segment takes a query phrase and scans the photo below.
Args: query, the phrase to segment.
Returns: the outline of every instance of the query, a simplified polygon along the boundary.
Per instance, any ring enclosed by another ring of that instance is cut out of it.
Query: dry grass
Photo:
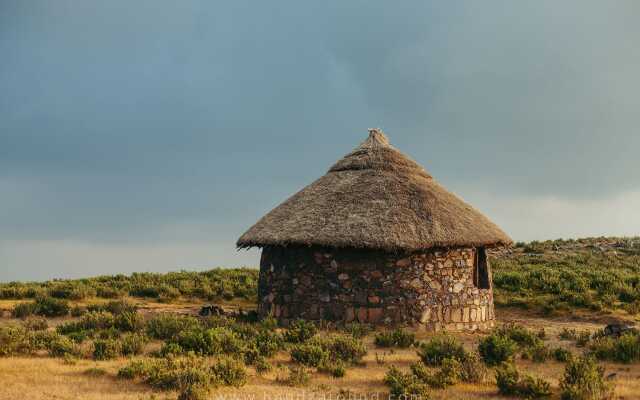
[[[126,359],[98,362],[83,359],[71,366],[58,359],[43,357],[16,358],[0,358],[0,400],[29,399],[84,399],[89,400],[152,399],[176,399],[176,393],[154,392],[145,386],[116,378],[117,370],[127,363]],[[381,383],[387,369],[392,364],[404,369],[418,359],[414,349],[387,350],[376,349],[370,336],[366,341],[370,350],[362,366],[348,369],[345,378],[337,379],[325,374],[316,373],[306,388],[292,388],[276,383],[277,366],[290,364],[287,353],[278,354],[271,362],[276,368],[261,378],[251,370],[247,385],[240,389],[222,388],[211,393],[210,399],[222,398],[238,400],[295,399],[294,395],[321,398],[330,394],[336,395],[342,391],[359,394],[378,393],[378,399],[386,399],[387,388]],[[574,321],[531,318],[519,311],[507,311],[497,315],[503,322],[516,321],[536,331],[544,327],[547,334],[547,344],[553,347],[560,345],[578,352],[571,342],[557,339],[558,334],[564,327],[580,330],[593,330],[603,327],[598,323],[587,321]],[[616,399],[640,399],[640,367],[636,365],[627,365],[604,363],[607,375],[615,373]],[[500,399],[505,397],[499,396],[491,374],[484,384],[459,384],[444,390],[434,390],[432,398],[437,399]],[[547,379],[556,387],[565,365],[555,361],[538,364],[518,359],[518,364],[523,371]],[[189,305],[147,304],[150,310],[168,312],[184,309]],[[475,347],[480,334],[455,334],[469,348]],[[100,376],[90,375],[85,372],[91,368],[98,368],[107,372]],[[431,334],[417,331],[417,339],[426,340]],[[0,323],[6,323],[8,318],[2,318]]]

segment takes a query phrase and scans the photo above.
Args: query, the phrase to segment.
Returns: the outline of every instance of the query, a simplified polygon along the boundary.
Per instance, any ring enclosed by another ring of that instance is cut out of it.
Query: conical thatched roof
[[[369,137],[358,147],[335,164],[326,174],[285,201],[262,218],[238,239],[237,246],[241,248],[274,245],[317,245],[335,247],[349,247],[391,250],[415,250],[439,247],[509,245],[512,241],[502,230],[482,214],[443,187],[415,162],[390,145],[385,135],[380,130],[370,129]]]

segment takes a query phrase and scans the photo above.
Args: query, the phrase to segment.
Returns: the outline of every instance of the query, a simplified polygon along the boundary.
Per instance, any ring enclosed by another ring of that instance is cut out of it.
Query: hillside
[[[407,327],[390,330],[357,323],[333,325],[298,321],[288,328],[277,327],[273,318],[257,322],[245,314],[201,317],[196,315],[204,302],[220,303],[227,309],[254,308],[258,271],[254,269],[218,269],[202,272],[148,273],[41,282],[0,284],[0,398],[118,400],[151,399],[192,400],[240,398],[368,398],[456,399],[560,398],[567,399],[638,399],[640,390],[640,335],[607,336],[603,324],[613,322],[631,323],[638,318],[640,291],[640,238],[596,238],[520,243],[513,248],[492,253],[498,326],[493,332],[457,332],[442,335]]]
[[[625,312],[631,315],[640,313],[640,237],[630,238],[591,238],[523,243],[517,243],[513,248],[492,252],[492,263],[495,292],[496,307],[518,307],[547,315],[556,315],[576,309],[604,312]],[[236,299],[247,305],[255,303],[258,274],[257,269],[216,269],[204,272],[136,273],[129,275],[104,276],[74,280],[57,280],[38,283],[24,283],[20,282],[0,283],[0,299],[11,300],[35,298],[41,295],[49,295],[56,298],[78,301],[95,297],[107,299],[113,299],[125,296],[150,299],[166,303],[174,302],[179,298],[207,302],[228,302]]]

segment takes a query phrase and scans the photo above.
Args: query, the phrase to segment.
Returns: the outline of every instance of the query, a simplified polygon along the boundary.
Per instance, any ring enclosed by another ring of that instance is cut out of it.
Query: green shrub
[[[540,344],[541,340],[538,335],[525,327],[517,324],[506,324],[501,327],[494,330],[494,333],[501,336],[506,337],[510,339],[522,348],[532,347]]]
[[[12,310],[12,316],[15,318],[23,318],[23,319],[35,314],[37,307],[35,302],[24,302],[16,304]]]
[[[157,354],[158,355],[162,357],[176,356],[182,354],[184,351],[180,345],[176,343],[168,342],[163,345]]]
[[[482,382],[486,379],[487,375],[487,369],[485,365],[478,354],[474,352],[475,353],[469,353],[461,362],[461,372],[460,379],[465,382],[472,383],[478,383]]]
[[[195,328],[199,327],[199,323],[197,319],[192,317],[185,317],[173,314],[160,314],[151,319],[146,322],[146,330],[149,337],[162,340],[169,340],[174,338],[183,331],[195,329]]]
[[[126,295],[126,292],[120,289],[104,286],[98,286],[96,290],[96,296],[99,297],[107,299],[114,299],[122,297]]]
[[[294,346],[291,350],[291,357],[293,361],[308,366],[317,367],[327,362],[330,357],[328,350],[319,343],[304,343]]]
[[[567,362],[573,358],[573,354],[568,350],[564,348],[558,347],[552,351],[553,358],[557,361],[562,362]]]
[[[79,344],[84,342],[89,336],[89,332],[84,330],[79,330],[81,331],[76,331],[64,334],[68,337],[68,338],[75,342]]]
[[[114,300],[107,303],[103,305],[105,311],[107,311],[115,315],[119,315],[125,313],[136,313],[138,308],[135,304],[125,300]]]
[[[492,333],[480,341],[478,348],[480,355],[485,363],[490,366],[494,366],[511,359],[517,350],[517,343],[508,337],[496,333]]]
[[[551,355],[551,350],[543,342],[539,342],[539,343],[527,348],[523,351],[522,356],[525,359],[529,359],[535,362],[540,363],[545,362]]]
[[[640,361],[640,335],[630,333],[626,333],[618,338],[610,337],[600,337],[590,342],[589,347],[590,352],[597,358],[603,360],[609,360],[624,363],[631,363]]]
[[[86,313],[87,311],[87,309],[78,305],[76,305],[71,308],[70,313],[72,317],[80,317]]]
[[[271,371],[272,367],[271,365],[265,357],[257,357],[253,362],[253,364],[257,373],[257,374],[261,375],[270,371]]]
[[[57,336],[55,339],[50,341],[48,345],[48,351],[50,356],[55,357],[76,356],[80,356],[80,350],[77,345],[70,339],[64,336]]]
[[[379,347],[395,347],[406,348],[411,346],[415,341],[415,334],[407,331],[401,328],[397,328],[392,331],[382,332],[376,334],[374,340],[375,345]]]
[[[56,332],[45,330],[40,331],[33,331],[27,333],[27,337],[31,344],[34,350],[39,350],[48,349],[52,341],[53,341],[60,337]]]
[[[19,354],[29,354],[33,352],[37,349],[32,340],[29,332],[23,326],[14,326],[11,325],[0,327],[0,356],[11,356]]]
[[[261,320],[259,323],[261,329],[266,330],[275,330],[278,326],[278,320],[272,316],[270,315]]]
[[[284,337],[285,341],[292,343],[302,343],[312,338],[317,332],[317,327],[312,321],[300,320],[293,321],[284,333]]]
[[[349,334],[356,338],[360,339],[365,337],[373,331],[372,325],[362,323],[353,322],[343,325],[342,329],[344,332]]]
[[[111,339],[107,339],[105,340],[98,340],[94,341],[93,346],[93,358],[96,360],[107,360],[115,358],[121,353],[121,349],[120,344],[118,341]]]
[[[121,342],[121,354],[125,356],[142,354],[145,346],[148,342],[147,338],[144,334],[136,333],[128,333],[122,337]]]
[[[23,326],[28,330],[33,331],[40,331],[48,329],[48,321],[44,318],[28,318],[23,322]]]
[[[228,386],[241,387],[246,383],[247,375],[244,365],[240,362],[232,358],[224,357],[216,362],[211,368],[212,371],[218,382],[220,382],[224,385]]]
[[[199,328],[181,332],[175,340],[175,343],[179,344],[184,351],[192,351],[199,355],[236,354],[242,354],[246,349],[246,342],[240,339],[235,332],[227,328],[220,327],[206,330]]]
[[[141,331],[145,325],[144,317],[140,314],[135,311],[124,311],[117,314],[114,321],[114,325],[119,331],[134,332]]]
[[[440,366],[444,359],[455,359],[459,361],[463,360],[467,357],[467,352],[459,341],[454,336],[442,335],[435,337],[428,342],[420,344],[417,354],[426,365],[435,366]]]
[[[35,307],[34,314],[47,317],[59,317],[68,315],[70,310],[70,306],[66,300],[58,299],[51,297],[38,297],[35,302]]]
[[[284,349],[284,341],[282,336],[278,333],[273,331],[266,330],[262,330],[256,334],[254,339],[255,347],[260,355],[266,357],[271,357],[275,355],[278,351]]]
[[[341,378],[345,376],[346,372],[345,366],[344,365],[339,363],[340,364],[333,365],[329,370],[330,374],[335,378]]]
[[[333,363],[340,362],[348,364],[359,363],[366,353],[366,348],[362,341],[349,335],[339,335],[341,334],[314,339],[305,343],[298,344],[292,348],[291,355],[293,360],[304,365],[317,367],[329,362]]]
[[[427,385],[419,379],[412,373],[404,373],[392,365],[387,372],[384,379],[384,383],[390,388],[390,399],[423,399],[427,400],[430,398],[429,389]]]
[[[181,293],[178,289],[169,285],[160,285],[158,288],[158,298],[160,302],[169,303],[175,300],[180,297]]]
[[[588,331],[581,331],[580,333],[579,331],[575,340],[577,348],[578,347],[585,347],[589,342],[591,338],[591,333]]]
[[[565,328],[567,327],[563,328],[559,335],[559,338],[565,340],[575,340],[577,336],[577,332],[575,329]]]
[[[442,360],[441,365],[439,369],[433,376],[429,384],[433,387],[440,388],[445,388],[449,386],[454,385],[461,379],[462,375],[462,365],[457,359],[453,358],[446,358]]]
[[[516,396],[531,399],[546,397],[551,396],[550,384],[541,378],[535,378],[527,375],[522,378],[514,365],[510,363],[502,363],[496,370],[496,383],[501,394],[509,396]]]
[[[612,394],[612,386],[603,380],[604,368],[598,366],[594,359],[588,356],[584,356],[579,358],[570,360],[566,365],[563,377],[560,381],[561,396],[562,400],[602,400],[611,398]]]
[[[298,387],[307,385],[311,377],[310,373],[305,366],[293,366],[287,368],[287,375],[283,376],[277,376],[276,381],[280,383],[285,385]]]
[[[137,360],[129,362],[129,364],[119,369],[117,376],[124,379],[133,379],[145,376],[151,368],[148,362],[143,360]]]

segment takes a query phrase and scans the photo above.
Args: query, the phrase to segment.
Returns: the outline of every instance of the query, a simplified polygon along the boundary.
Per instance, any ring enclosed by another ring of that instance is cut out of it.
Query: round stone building
[[[368,138],[357,148],[333,165],[326,174],[285,201],[262,218],[237,241],[238,248],[262,247],[258,293],[258,311],[261,316],[272,315],[284,324],[294,319],[321,320],[383,324],[404,324],[419,325],[431,330],[487,329],[493,325],[494,313],[491,274],[487,251],[491,247],[511,245],[511,239],[485,216],[439,184],[418,164],[391,146],[382,131],[370,129]]]

